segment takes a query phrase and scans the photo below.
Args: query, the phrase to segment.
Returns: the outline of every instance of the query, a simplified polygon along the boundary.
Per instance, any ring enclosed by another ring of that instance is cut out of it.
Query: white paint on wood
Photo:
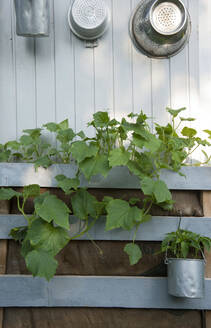
[[[168,295],[167,288],[167,278],[126,277],[116,277],[76,276],[58,276],[53,278],[49,283],[43,279],[33,277],[24,275],[4,275],[0,277],[1,292],[0,295],[0,307],[91,307],[122,308],[143,308],[188,309],[211,309],[211,279],[205,279],[205,297],[202,299],[191,299],[179,298]]]
[[[167,233],[177,230],[179,224],[180,218],[176,217],[153,217],[150,221],[142,224],[137,232],[136,237],[136,241],[162,241]],[[113,240],[111,241],[133,240],[134,235],[134,231],[125,231],[121,229],[115,229],[111,231],[105,231],[105,217],[102,216],[97,222],[93,228],[89,230],[89,235],[84,235],[77,239],[82,240],[90,240],[91,237],[94,240]],[[202,217],[198,218],[194,217],[183,217],[181,221],[181,228],[183,229],[190,230],[197,233],[211,237],[211,217]],[[26,221],[22,215],[0,215],[0,239],[10,239],[9,233],[12,228],[26,225]],[[76,217],[71,215],[70,218],[70,222],[71,226],[70,231],[70,236],[72,237],[78,234],[82,229],[79,221]]]
[[[156,121],[165,124],[169,121],[169,117],[164,108],[171,105],[175,108],[187,106],[189,111],[183,115],[197,116],[197,128],[209,128],[207,118],[210,113],[211,65],[210,61],[211,53],[210,39],[211,31],[211,25],[210,18],[211,6],[208,0],[183,0],[189,9],[192,23],[192,31],[189,44],[181,53],[174,57],[162,60],[150,59],[138,52],[133,46],[129,36],[128,25],[131,12],[140,0],[106,0],[111,11],[111,21],[108,31],[99,42],[99,47],[94,49],[86,49],[83,42],[72,35],[67,22],[67,13],[70,4],[69,0],[51,1],[51,33],[50,38],[36,39],[17,37],[15,31],[15,20],[13,0],[2,3],[0,18],[1,31],[0,42],[0,67],[1,71],[0,84],[0,143],[12,138],[20,135],[22,129],[35,127],[47,121],[61,121],[66,118],[70,118],[70,124],[73,129],[79,130],[84,129],[92,136],[93,130],[86,127],[87,122],[91,119],[94,112],[98,110],[108,109],[111,115],[115,114],[118,119],[132,111],[137,112],[142,109]]]

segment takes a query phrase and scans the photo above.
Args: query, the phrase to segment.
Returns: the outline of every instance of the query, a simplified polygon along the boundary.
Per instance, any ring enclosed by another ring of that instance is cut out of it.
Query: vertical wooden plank
[[[211,87],[211,60],[210,62],[211,54],[211,49],[209,39],[210,41],[211,29],[211,22],[210,18],[211,14],[211,2],[206,0],[200,0],[199,3],[199,71],[200,93],[200,107],[198,110],[200,113],[200,122],[199,124],[205,128],[210,125],[208,121],[207,123],[207,118],[210,117],[211,91],[210,93]]]
[[[23,129],[30,128],[34,128],[36,125],[36,111],[35,78],[35,71],[34,40],[33,38],[29,38],[17,36],[14,28],[13,32],[14,44],[14,52],[16,68],[16,82],[17,104],[17,135],[20,136]],[[15,19],[14,5],[12,7],[12,11],[13,19]]]
[[[95,106],[95,111],[102,110],[108,110],[112,118],[113,116],[113,65],[112,42],[112,24],[110,23],[108,30],[104,36],[99,40],[99,46],[94,49],[94,85],[95,91],[94,89],[95,100],[94,98]],[[110,10],[111,16],[113,15],[112,10],[112,0],[106,0],[107,4]]]
[[[10,139],[16,139],[16,104],[15,81],[14,56],[13,49],[13,31],[12,33],[14,22],[13,17],[11,13],[11,9],[13,5],[13,1],[11,0],[1,2],[0,19],[0,31],[1,29],[0,38],[0,66],[1,70],[0,79],[0,137],[0,143],[4,143]]]
[[[91,48],[85,48],[85,42],[78,39],[78,38],[74,37],[74,52],[75,74],[75,97],[76,119],[76,132],[83,130],[89,137],[93,136],[93,130],[87,127],[87,122],[91,120],[94,113],[94,54],[93,56],[94,50]]]
[[[121,119],[121,117],[126,115],[133,111],[133,101],[132,96],[133,92],[132,87],[132,64],[131,43],[128,32],[128,24],[131,12],[131,1],[113,0],[113,54],[114,76],[114,107],[115,115],[117,119]]]
[[[211,191],[202,192],[202,204],[203,206],[204,216],[210,216],[211,214]],[[206,266],[205,273],[205,277],[210,278],[211,278],[211,253],[209,253],[205,251],[205,256],[207,261]],[[206,328],[211,328],[211,311],[206,311]]]
[[[6,273],[6,269],[7,253],[7,240],[0,240],[0,275],[2,275]],[[10,206],[9,201],[0,201],[0,214],[8,214],[10,210]],[[2,308],[0,308],[0,328],[3,328],[3,321],[4,309]]]
[[[171,106],[175,109],[185,107],[189,110],[189,60],[188,56],[189,50],[187,44],[184,49],[178,54],[177,55],[170,58],[170,76],[171,98]],[[187,0],[183,0],[184,5],[188,8],[188,2]]]
[[[141,108],[150,118],[152,116],[151,89],[151,60],[140,52],[132,45],[132,63],[133,85],[133,96],[134,108],[134,112],[140,112]],[[136,6],[140,3],[140,0],[132,0],[132,10],[134,10]]]
[[[51,23],[50,36],[46,38],[36,38],[35,43],[35,50],[36,72],[35,70],[36,78],[36,124],[39,128],[41,125],[50,121],[55,121],[55,90],[54,51],[54,10],[53,6],[54,2],[50,0],[50,17]]]
[[[65,119],[69,118],[71,128],[75,129],[75,112],[74,71],[74,60],[73,43],[73,39],[72,34],[69,27],[67,18],[68,10],[70,5],[70,1],[66,0],[60,1],[54,0],[54,19],[55,41],[55,66],[56,98],[56,119],[58,123]]]
[[[153,120],[160,124],[166,124],[169,120],[169,116],[167,112],[166,111],[166,107],[171,105],[170,92],[170,78],[169,63],[169,59],[152,59],[152,104]]]

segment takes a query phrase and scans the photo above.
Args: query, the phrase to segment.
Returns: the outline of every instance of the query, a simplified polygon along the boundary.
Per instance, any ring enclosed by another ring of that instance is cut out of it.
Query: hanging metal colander
[[[166,58],[175,55],[181,51],[189,40],[191,29],[191,25],[189,13],[183,3],[179,0],[171,0],[167,1],[163,0],[143,0],[136,8],[131,17],[130,22],[130,35],[134,44],[138,50],[150,57],[159,58]]]
[[[109,12],[108,6],[106,4],[103,0],[75,0],[69,10],[68,17],[69,24],[72,31],[75,35],[82,39],[87,40],[93,40],[97,39],[104,34],[108,26],[110,17]]]

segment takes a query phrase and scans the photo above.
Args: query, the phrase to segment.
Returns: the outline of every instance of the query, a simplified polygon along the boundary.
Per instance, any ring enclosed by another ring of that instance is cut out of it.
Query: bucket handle
[[[168,257],[168,250],[169,242],[168,244],[165,252],[165,257],[164,262],[167,266],[169,264]],[[207,261],[204,253],[202,249],[200,248],[201,253],[204,261],[205,266],[207,262]]]

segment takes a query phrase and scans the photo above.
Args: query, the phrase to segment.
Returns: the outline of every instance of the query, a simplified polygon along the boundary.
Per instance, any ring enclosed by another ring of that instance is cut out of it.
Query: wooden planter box
[[[43,279],[22,275],[0,275],[0,282],[1,289],[0,298],[0,307],[89,307],[128,308],[203,309],[211,309],[211,280],[206,278],[205,287],[205,298],[200,300],[187,300],[179,299],[169,296],[167,292],[167,278],[125,277],[114,276],[110,277],[97,276],[56,276],[48,283]],[[0,186],[21,187],[27,184],[37,183],[44,187],[56,187],[55,175],[64,174],[70,177],[74,175],[75,167],[68,165],[54,165],[47,170],[40,168],[36,173],[32,164],[10,164],[0,163]],[[187,177],[182,177],[175,173],[164,171],[161,175],[171,190],[211,190],[211,168],[184,167],[183,171]],[[81,186],[87,185],[91,188],[139,189],[139,180],[130,174],[125,167],[112,169],[109,175],[106,179],[99,176],[94,177],[89,185],[85,179],[81,179]],[[167,232],[177,229],[179,217],[153,217],[151,221],[143,224],[137,235],[137,241],[161,241]],[[104,232],[104,226],[100,219],[98,223],[89,233],[94,240],[132,240],[133,233],[119,230]],[[181,228],[188,229],[211,237],[211,217],[182,217]],[[9,239],[8,233],[12,227],[26,224],[22,215],[0,215],[0,239]],[[86,240],[88,236],[83,236],[80,240]],[[74,228],[75,232],[78,228],[77,223]]]

